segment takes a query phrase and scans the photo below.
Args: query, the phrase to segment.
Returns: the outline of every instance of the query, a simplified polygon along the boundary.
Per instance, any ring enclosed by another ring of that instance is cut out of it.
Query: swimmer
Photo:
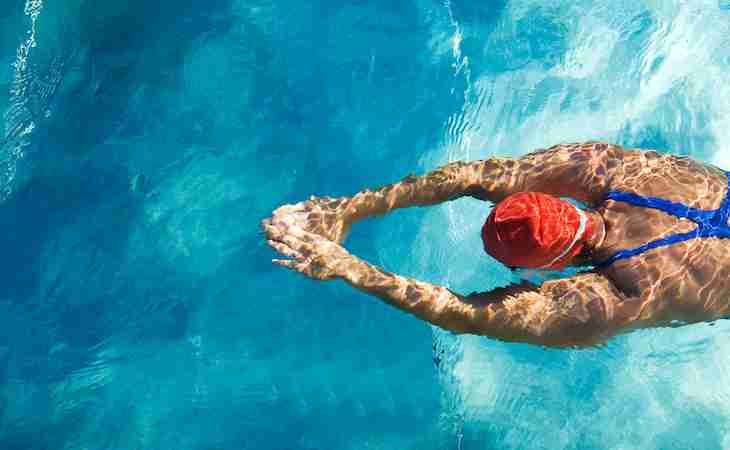
[[[409,176],[395,184],[341,198],[319,198],[279,208],[262,224],[270,245],[287,258],[272,261],[317,280],[339,279],[394,306],[446,330],[553,347],[577,347],[597,345],[617,334],[645,327],[668,326],[712,320],[730,315],[730,244],[728,174],[718,168],[685,158],[597,142],[559,145],[514,159],[500,158],[450,163],[422,176]],[[465,296],[449,289],[385,271],[349,253],[341,244],[354,222],[400,208],[432,205],[466,196],[495,203],[481,231],[485,252],[509,267],[559,270],[570,266],[587,267],[585,271],[537,285],[527,282]],[[580,207],[561,198],[572,198],[586,206]]]

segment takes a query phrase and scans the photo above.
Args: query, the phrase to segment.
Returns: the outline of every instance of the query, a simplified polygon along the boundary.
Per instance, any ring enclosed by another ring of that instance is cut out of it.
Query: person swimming
[[[501,158],[451,163],[419,177],[412,175],[395,184],[341,198],[322,197],[278,208],[262,224],[269,245],[289,259],[276,259],[272,262],[319,280],[342,279],[350,285],[450,332],[489,336],[497,339],[555,347],[596,345],[617,334],[644,327],[666,326],[717,319],[730,315],[730,228],[727,223],[730,212],[730,175],[715,167],[686,158],[638,149],[628,149],[599,141],[577,144],[562,144],[515,159]],[[389,273],[349,253],[341,245],[354,222],[400,208],[432,205],[466,196],[495,203],[481,231],[485,252],[510,268],[563,269],[569,266],[590,266],[589,270],[536,285],[527,281],[481,293],[462,295],[443,287]],[[586,206],[580,207],[562,198],[572,198]]]

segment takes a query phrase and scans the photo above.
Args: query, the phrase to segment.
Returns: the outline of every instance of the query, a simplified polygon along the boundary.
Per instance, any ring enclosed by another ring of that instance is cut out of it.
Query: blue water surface
[[[730,447],[730,326],[724,322],[636,332],[590,350],[554,350],[446,333],[337,282],[315,282],[268,263],[275,255],[265,244],[257,223],[278,206],[314,195],[348,195],[456,160],[518,155],[557,143],[596,139],[687,155],[730,169],[730,41],[730,10],[716,1],[635,2],[626,0],[360,1],[219,0],[93,1],[4,0],[0,9],[0,109],[3,123],[0,157],[0,449],[718,449]],[[478,231],[491,206],[470,199],[429,208],[405,210],[357,225],[346,244],[352,252],[389,270],[466,292],[508,284],[514,276],[482,253]]]

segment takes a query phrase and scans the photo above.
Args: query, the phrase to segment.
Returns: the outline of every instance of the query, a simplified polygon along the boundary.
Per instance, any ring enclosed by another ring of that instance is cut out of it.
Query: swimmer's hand
[[[278,221],[278,224],[264,223],[263,227],[267,237],[268,244],[284,256],[291,259],[275,259],[271,262],[299,272],[311,278],[318,280],[329,280],[344,277],[356,258],[340,245],[321,236]]]
[[[284,205],[275,210],[271,218],[264,221],[263,225],[281,225],[285,228],[292,227],[320,236],[330,241],[337,243],[343,242],[350,230],[352,223],[350,212],[351,199],[347,197],[334,198],[328,197],[316,197],[312,196],[309,200],[289,205]]]

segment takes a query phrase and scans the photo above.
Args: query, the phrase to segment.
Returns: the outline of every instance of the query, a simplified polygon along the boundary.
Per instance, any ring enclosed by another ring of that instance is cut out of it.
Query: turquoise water
[[[258,222],[277,206],[314,195],[347,195],[455,160],[517,155],[556,143],[596,139],[686,154],[730,169],[730,83],[730,8],[724,2],[642,1],[331,1],[177,0],[116,2],[5,0],[0,11],[0,108],[4,125],[0,151],[0,262],[0,449],[717,449],[730,447],[730,325],[724,322],[636,332],[589,351],[553,350],[448,334],[352,290],[341,282],[317,283],[267,263],[274,255],[259,235]],[[406,210],[356,226],[347,244],[350,251],[390,270],[467,292],[506,284],[512,275],[482,254],[478,232],[490,205],[462,200],[432,208]]]

